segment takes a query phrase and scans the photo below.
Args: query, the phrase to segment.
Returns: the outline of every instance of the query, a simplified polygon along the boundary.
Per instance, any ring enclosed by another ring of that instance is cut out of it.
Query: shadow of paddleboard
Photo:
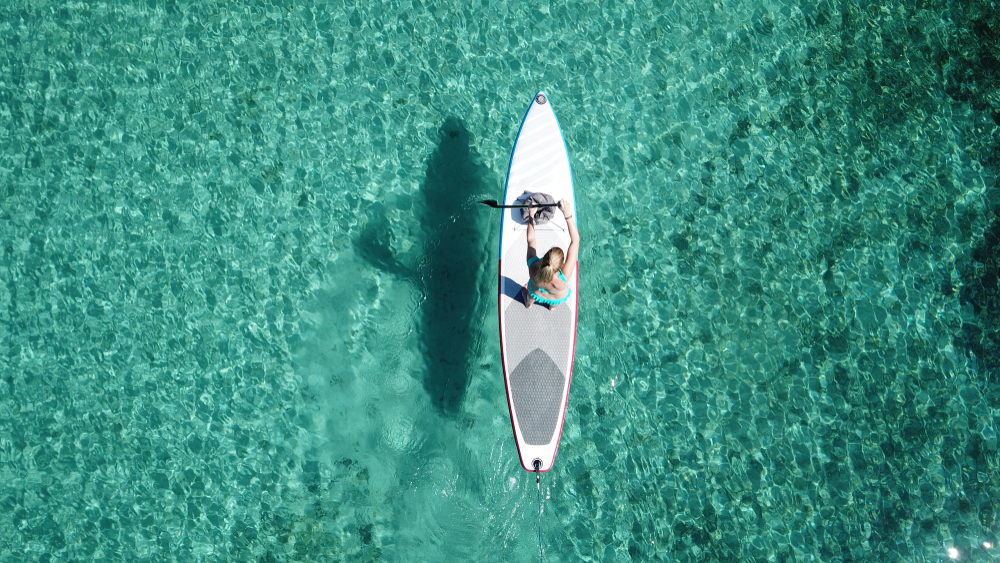
[[[489,171],[477,162],[477,155],[471,146],[471,135],[460,118],[448,118],[437,132],[439,146],[429,158],[422,191],[425,201],[423,223],[426,236],[427,267],[422,271],[426,292],[422,328],[422,343],[427,366],[424,385],[434,404],[446,414],[457,414],[469,382],[469,361],[472,354],[478,322],[481,317],[479,298],[487,257],[484,253],[485,221],[490,215],[464,208],[463,204],[494,186],[495,182],[488,182]]]
[[[383,205],[376,203],[369,208],[367,222],[356,243],[359,254],[373,266],[383,271],[409,280],[420,287],[424,295],[418,330],[426,367],[422,384],[434,405],[445,415],[458,414],[469,382],[469,365],[483,312],[479,294],[490,284],[483,277],[491,254],[485,249],[487,220],[494,217],[466,204],[477,196],[490,191],[497,183],[489,177],[489,170],[477,162],[478,157],[471,144],[471,135],[460,119],[452,117],[431,133],[437,142],[437,148],[429,157],[421,190],[423,201],[420,224],[423,237],[422,256],[400,260],[393,249],[397,245]]]

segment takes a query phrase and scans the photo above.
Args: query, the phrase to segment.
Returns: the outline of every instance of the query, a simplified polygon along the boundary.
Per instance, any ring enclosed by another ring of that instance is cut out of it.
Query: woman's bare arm
[[[572,209],[566,200],[560,200],[560,209],[563,213],[565,217],[571,240],[567,253],[566,259],[562,269],[564,275],[568,278],[574,274],[577,265],[580,239]]]

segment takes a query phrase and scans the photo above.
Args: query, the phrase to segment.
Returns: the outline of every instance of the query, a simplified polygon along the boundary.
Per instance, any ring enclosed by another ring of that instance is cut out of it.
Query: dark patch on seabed
[[[476,162],[477,155],[471,146],[472,136],[459,118],[448,118],[436,133],[439,137],[437,150],[429,158],[423,189],[425,201],[423,222],[427,242],[427,265],[423,275],[426,294],[423,318],[422,341],[427,367],[424,385],[434,404],[446,414],[455,414],[459,409],[469,381],[468,365],[474,342],[473,319],[478,317],[478,281],[476,277],[484,257],[483,215],[462,207],[475,195],[486,191],[486,170]]]
[[[469,382],[468,364],[474,345],[473,320],[479,318],[479,266],[484,260],[484,216],[479,210],[466,208],[466,202],[487,190],[489,172],[476,161],[477,156],[471,145],[472,136],[460,119],[452,117],[432,133],[439,145],[429,159],[422,188],[424,203],[421,221],[425,255],[417,259],[419,267],[400,259],[395,251],[395,235],[382,204],[376,203],[369,208],[367,221],[357,241],[358,253],[376,268],[411,281],[421,287],[426,297],[422,307],[421,344],[427,366],[424,387],[435,406],[448,416],[457,413]]]
[[[973,2],[963,8],[967,14],[952,14],[959,23],[956,37],[949,50],[940,57],[945,68],[945,90],[950,97],[969,104],[982,117],[976,120],[975,135],[969,136],[967,151],[981,162],[994,178],[1000,166],[1000,99],[995,96],[1000,87],[1000,13],[980,2]],[[959,267],[962,286],[959,294],[963,305],[972,306],[976,320],[967,319],[957,340],[968,352],[975,356],[986,385],[995,393],[987,393],[987,397],[1000,397],[1000,288],[997,283],[1000,272],[1000,186],[994,186],[986,193],[993,213],[992,223],[981,235],[969,232],[967,219],[960,224],[963,235],[981,237],[974,246],[969,260]],[[953,291],[950,286],[942,291]]]
[[[982,241],[973,249],[972,258],[974,264],[970,264],[963,268],[963,284],[960,295],[963,304],[971,305],[976,316],[977,322],[963,322],[960,343],[977,358],[981,370],[984,374],[988,385],[1000,392],[1000,285],[997,280],[1000,275],[1000,206],[995,211],[995,219],[983,236]]]
[[[946,296],[957,294],[963,305],[971,308],[976,318],[966,318],[954,342],[975,357],[985,385],[996,391],[986,395],[1000,402],[1000,291],[997,280],[1000,261],[1000,185],[996,182],[1000,164],[1000,78],[1000,14],[990,1],[974,0],[959,3],[942,0],[905,4],[906,17],[896,22],[893,18],[875,19],[870,17],[879,6],[844,4],[841,31],[841,51],[818,56],[808,64],[817,65],[820,60],[865,61],[862,66],[847,64],[847,70],[869,95],[856,108],[864,120],[888,126],[904,119],[917,107],[931,115],[939,108],[940,98],[968,105],[976,114],[973,127],[963,138],[963,151],[983,165],[988,209],[993,213],[992,223],[982,232],[972,232],[977,218],[976,211],[958,209],[954,201],[955,187],[938,175],[938,193],[929,194],[922,208],[913,207],[906,217],[913,229],[915,244],[927,244],[948,229],[948,213],[955,215],[963,242],[973,241],[971,254],[957,264],[960,280],[942,282],[939,289]],[[843,182],[837,179],[831,187],[836,197],[848,200],[857,195],[850,175]],[[944,42],[927,22],[953,22],[943,27],[953,34]],[[881,40],[879,57],[857,56],[872,51],[872,38]],[[749,130],[749,123],[740,123],[732,136],[737,140]],[[874,139],[861,135],[856,146],[870,145]],[[869,173],[880,175],[877,167]]]

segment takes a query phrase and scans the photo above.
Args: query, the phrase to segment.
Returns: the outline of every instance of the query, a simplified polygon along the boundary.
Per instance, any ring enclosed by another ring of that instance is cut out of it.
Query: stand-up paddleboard
[[[534,471],[535,460],[540,461],[540,471],[547,471],[552,467],[559,442],[569,394],[574,355],[577,317],[579,264],[567,281],[572,293],[566,302],[552,309],[537,303],[526,309],[519,292],[528,281],[526,226],[522,220],[521,209],[506,209],[503,214],[499,262],[499,308],[501,349],[508,401],[512,424],[522,466],[529,471]],[[575,196],[567,149],[551,104],[544,92],[539,92],[533,99],[522,123],[511,154],[503,205],[521,204],[526,191],[550,194],[556,202],[565,199],[571,204],[576,221]],[[539,258],[555,245],[568,250],[570,238],[563,214],[556,209],[553,219],[536,227],[536,244]]]

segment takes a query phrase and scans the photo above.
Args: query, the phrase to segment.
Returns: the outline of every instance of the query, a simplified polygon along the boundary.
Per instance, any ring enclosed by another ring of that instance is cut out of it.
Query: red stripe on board
[[[576,277],[577,301],[576,310],[574,316],[574,322],[572,331],[573,337],[571,360],[568,376],[566,399],[564,403],[564,410],[557,434],[557,439],[550,468],[555,466],[555,459],[561,439],[561,434],[568,406],[569,392],[571,388],[573,367],[575,362],[575,351],[576,335],[578,323],[580,294],[579,293],[579,261],[577,261],[576,271],[575,273]]]

